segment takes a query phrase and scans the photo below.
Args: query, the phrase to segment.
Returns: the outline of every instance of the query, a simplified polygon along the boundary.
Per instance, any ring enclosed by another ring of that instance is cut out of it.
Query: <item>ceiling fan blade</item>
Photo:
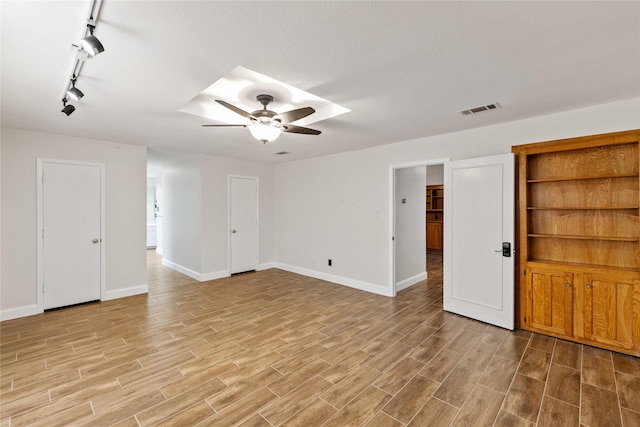
[[[240,115],[246,118],[254,120],[255,118],[249,113],[225,101],[221,100],[214,100],[218,103],[223,106]]]
[[[303,108],[296,109],[286,112],[280,113],[273,117],[273,119],[278,120],[283,124],[293,122],[308,116],[316,111],[310,107],[305,107]]]
[[[283,132],[294,133],[304,134],[315,135],[320,135],[321,131],[304,127],[287,124],[282,126],[282,130]]]
[[[203,127],[246,127],[249,125],[241,124],[204,124]]]

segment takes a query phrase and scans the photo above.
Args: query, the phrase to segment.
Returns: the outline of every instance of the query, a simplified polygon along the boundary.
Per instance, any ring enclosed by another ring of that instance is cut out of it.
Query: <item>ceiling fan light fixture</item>
[[[264,143],[271,142],[278,138],[281,133],[280,129],[269,124],[255,123],[249,126],[249,130],[254,138]]]

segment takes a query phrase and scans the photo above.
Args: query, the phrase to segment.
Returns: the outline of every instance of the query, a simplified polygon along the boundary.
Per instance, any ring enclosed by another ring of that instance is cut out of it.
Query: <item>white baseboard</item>
[[[266,270],[268,269],[277,268],[276,263],[274,262],[267,262],[269,263],[265,263],[259,264],[256,270],[257,271]]]
[[[323,280],[357,289],[376,294],[386,296],[393,297],[393,290],[369,283],[353,279],[304,268],[281,263],[275,263],[275,267],[280,269],[298,274]]]
[[[427,279],[428,275],[426,271],[425,272],[419,273],[419,274],[401,281],[396,284],[396,292],[398,292],[405,289],[410,287],[418,283]]]
[[[38,309],[37,303],[32,305],[30,305],[1,310],[0,313],[0,321],[2,321],[14,319],[43,313],[43,311]]]
[[[208,281],[231,276],[230,275],[230,271],[226,270],[201,274],[190,269],[163,258],[162,261],[162,265],[172,269],[200,282]]]
[[[223,271],[213,272],[201,274],[199,279],[195,279],[201,282],[219,279],[221,278],[230,277],[230,274],[231,275],[229,270],[221,270]]]
[[[148,294],[148,285],[140,285],[137,286],[119,289],[113,290],[107,290],[105,295],[102,301],[106,301],[135,295],[144,294]]]

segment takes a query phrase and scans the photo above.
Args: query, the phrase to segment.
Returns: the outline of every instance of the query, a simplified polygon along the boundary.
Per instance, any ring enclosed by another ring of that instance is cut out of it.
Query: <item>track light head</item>
[[[62,112],[68,116],[72,114],[75,110],[75,108],[73,105],[69,104],[67,104],[67,99],[65,98],[64,97],[62,101],[63,103],[63,109],[60,111]]]
[[[77,79],[75,74],[71,80],[71,83],[72,87],[68,89],[66,93],[68,97],[72,99],[77,101],[81,99],[84,95],[84,93],[75,87],[75,84]]]
[[[98,39],[98,38],[93,35],[93,31],[96,26],[89,24],[87,26],[90,31],[90,35],[82,39],[81,38],[81,43],[82,49],[86,51],[90,56],[94,56],[104,51],[104,47]]]
[[[70,87],[72,88],[69,88],[67,92],[66,92],[69,97],[70,98],[77,101],[81,99],[84,95],[84,93],[78,89],[74,87]]]

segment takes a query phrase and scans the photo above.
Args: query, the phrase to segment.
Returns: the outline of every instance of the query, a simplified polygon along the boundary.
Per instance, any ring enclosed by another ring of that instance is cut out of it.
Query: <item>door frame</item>
[[[232,175],[228,175],[228,195],[227,199],[228,211],[227,232],[228,244],[228,271],[231,275],[232,263],[232,241],[231,237],[232,221],[232,209],[231,198],[232,192],[231,183],[232,179],[247,179],[254,180],[256,184],[256,218],[257,222],[256,227],[256,252],[257,256],[256,265],[256,270],[258,270],[260,263],[260,215],[259,217],[260,209],[260,196],[259,177],[255,176]]]
[[[37,281],[36,285],[37,303],[37,308],[38,312],[44,312],[44,273],[43,269],[44,259],[44,243],[42,234],[44,222],[44,200],[43,171],[45,163],[98,167],[100,171],[100,234],[101,238],[100,269],[100,300],[104,300],[106,293],[106,226],[105,167],[105,163],[99,163],[59,159],[43,158],[37,157],[36,177],[37,221],[36,227],[37,253]]]
[[[450,156],[445,158],[424,160],[420,160],[411,162],[392,164],[389,167],[389,206],[389,229],[390,231],[388,251],[390,263],[389,274],[389,287],[391,290],[391,296],[395,298],[396,294],[395,271],[396,267],[395,252],[395,227],[396,223],[395,219],[396,215],[395,210],[395,175],[396,169],[401,169],[425,166],[425,167],[447,163],[451,160]]]

